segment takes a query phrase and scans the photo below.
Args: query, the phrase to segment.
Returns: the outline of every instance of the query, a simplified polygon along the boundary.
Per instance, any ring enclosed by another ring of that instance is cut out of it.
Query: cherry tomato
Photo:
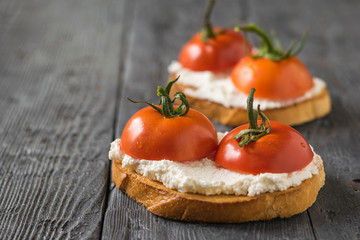
[[[189,42],[185,44],[180,53],[179,60],[183,67],[195,71],[208,71],[217,72],[231,70],[240,59],[247,53],[244,49],[244,38],[241,34],[229,29],[214,28],[215,38],[211,38],[204,42],[200,33],[195,34]],[[248,52],[251,52],[251,46],[247,41]]]
[[[297,57],[292,57],[279,61],[275,61],[265,58],[254,59],[248,56],[242,59],[234,68],[231,74],[231,78],[232,82],[237,89],[245,94],[249,93],[252,87],[256,88],[256,93],[258,98],[272,99],[277,100],[285,100],[297,98],[303,95],[313,87],[313,80],[309,71],[303,63]]]
[[[242,148],[238,146],[238,141],[234,140],[234,136],[242,130],[248,128],[248,124],[236,128],[227,134],[220,143],[215,159],[218,164],[225,168],[242,173],[256,175],[262,173],[288,173],[302,169],[312,161],[313,157],[313,153],[309,145],[302,135],[294,129],[284,124],[278,122],[270,121],[271,125],[271,129],[270,133],[257,140],[256,142],[252,142],[242,147]]]
[[[151,107],[146,107],[134,114],[127,123],[123,131],[121,139],[120,147],[124,153],[138,159],[155,160],[160,160],[165,159],[182,162],[183,161],[198,159],[209,156],[215,153],[218,143],[217,134],[215,128],[209,120],[201,113],[192,109],[184,116],[167,118]]]

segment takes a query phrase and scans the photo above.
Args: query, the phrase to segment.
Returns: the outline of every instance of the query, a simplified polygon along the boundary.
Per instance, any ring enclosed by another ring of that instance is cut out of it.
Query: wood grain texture
[[[308,210],[316,239],[360,239],[360,193],[355,191],[351,186],[350,181],[359,177],[360,164],[359,160],[360,132],[360,99],[358,91],[360,87],[359,77],[360,57],[358,53],[360,46],[360,35],[358,30],[360,3],[355,1],[335,1],[317,1],[302,1],[282,5],[282,11],[277,8],[279,1],[266,2],[260,1],[251,1],[253,10],[257,13],[253,20],[266,27],[281,29],[278,34],[288,40],[301,34],[302,29],[310,28],[308,40],[300,57],[314,75],[323,78],[327,83],[332,99],[333,108],[331,114],[326,117],[295,128],[300,131],[323,159],[326,173],[326,183],[313,207]],[[272,19],[262,17],[269,12],[278,13],[272,15]],[[287,19],[281,21],[275,18]],[[257,7],[261,4],[261,8]]]
[[[114,103],[117,82],[120,33],[118,25],[122,1],[85,1],[42,1],[5,1],[0,2],[0,163],[0,239],[98,239],[101,233],[102,222],[108,185],[109,164],[106,160],[107,150],[113,133]]]
[[[126,121],[144,105],[131,104],[125,96],[157,102],[155,90],[158,85],[165,85],[168,76],[167,65],[176,58],[181,47],[201,26],[205,1],[179,0],[175,1],[155,0],[61,0],[1,0],[0,5],[0,239],[151,239],[360,239],[360,192],[350,184],[353,179],[360,179],[360,120],[359,72],[360,66],[360,34],[358,27],[360,20],[360,2],[355,0],[283,1],[238,0],[218,1],[213,13],[214,25],[232,25],[243,20],[257,23],[266,29],[276,29],[285,47],[294,38],[300,37],[303,31],[310,28],[309,36],[303,52],[299,56],[314,75],[322,78],[327,82],[333,105],[332,112],[324,118],[296,127],[323,158],[327,181],[315,203],[307,212],[291,218],[238,224],[214,224],[186,223],[164,219],[153,215],[113,186],[107,159],[109,144],[114,137],[120,137]],[[229,127],[214,123],[218,131],[228,131]],[[252,41],[258,39],[251,35]]]

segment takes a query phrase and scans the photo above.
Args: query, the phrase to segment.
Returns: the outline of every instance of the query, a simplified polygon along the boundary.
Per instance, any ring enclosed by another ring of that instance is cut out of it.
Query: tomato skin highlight
[[[297,57],[292,57],[279,61],[275,61],[265,58],[254,59],[248,56],[246,56],[235,66],[231,74],[231,78],[232,82],[237,89],[245,94],[249,93],[253,86],[256,90],[256,94],[258,98],[278,100],[287,100],[297,98],[302,96],[314,86],[312,77],[309,71],[303,63]]]
[[[242,148],[238,146],[238,141],[234,140],[234,136],[242,130],[248,128],[248,124],[235,128],[224,137],[220,143],[216,155],[215,160],[218,164],[227,169],[246,174],[251,174],[256,175],[262,173],[288,173],[300,170],[307,166],[312,160],[314,155],[309,145],[303,136],[294,129],[284,124],[278,122],[270,121],[271,125],[271,129],[270,133],[264,136],[255,142],[252,142]]]
[[[207,71],[218,72],[231,70],[241,58],[245,56],[247,52],[244,48],[245,44],[244,43],[245,39],[241,34],[229,29],[225,29],[217,27],[213,29],[217,37],[209,39],[207,42],[204,42],[200,33],[196,33],[189,42],[186,43],[180,52],[179,57],[179,61],[183,67],[195,71]],[[251,46],[248,41],[247,44],[248,52],[251,52]]]
[[[216,151],[218,142],[216,129],[208,119],[201,113],[191,108],[186,116],[166,118],[151,107],[146,107],[134,114],[127,123],[123,131],[121,138],[121,149],[124,153],[137,159],[154,160],[159,160],[166,159],[180,162],[208,157]]]

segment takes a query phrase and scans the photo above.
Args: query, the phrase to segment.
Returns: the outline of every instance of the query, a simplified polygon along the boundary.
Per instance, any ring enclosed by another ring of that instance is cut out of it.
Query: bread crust
[[[329,93],[325,87],[320,93],[312,98],[303,101],[286,107],[262,110],[269,119],[293,126],[302,124],[309,121],[322,117],[329,113],[331,109],[331,102]],[[237,107],[226,107],[221,104],[204,99],[200,99],[187,95],[187,99],[191,107],[201,112],[215,121],[226,125],[237,126],[248,123],[247,114],[246,109]],[[170,93],[172,95],[176,92],[180,91],[183,92],[188,88],[195,88],[188,86],[176,82],[173,86]]]
[[[224,195],[216,195],[208,196],[199,194],[185,193],[181,193],[175,190],[169,189],[159,182],[150,179],[138,174],[127,168],[122,168],[121,164],[121,160],[113,160],[112,169],[112,179],[118,189],[120,189],[133,199],[147,208],[147,210],[159,216],[171,219],[186,221],[208,222],[231,223],[235,223],[262,220],[267,220],[278,217],[287,218],[304,211],[312,205],[315,201],[320,188],[324,185],[325,179],[324,169],[322,163],[319,169],[319,174],[315,175],[309,179],[304,180],[299,186],[292,187],[284,191],[279,191],[271,193],[265,193],[252,197],[246,196]]]

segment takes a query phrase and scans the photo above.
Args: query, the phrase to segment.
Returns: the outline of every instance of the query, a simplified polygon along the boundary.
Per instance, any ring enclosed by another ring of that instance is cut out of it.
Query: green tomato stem
[[[212,12],[212,10],[215,4],[216,0],[209,0],[207,4],[206,11],[204,17],[204,26],[201,32],[203,42],[207,42],[209,39],[217,37],[216,36],[216,34],[214,32],[212,25],[210,21],[210,17]]]
[[[253,105],[253,99],[254,101],[253,95],[254,97],[255,88],[252,88],[250,91],[249,95],[247,99],[247,111],[249,123],[249,129],[256,129],[257,127],[257,113],[256,115],[254,114]]]
[[[303,48],[305,41],[307,37],[307,32],[304,33],[297,49],[295,51],[294,49],[296,45],[297,41],[296,40],[292,41],[287,51],[284,52],[281,47],[281,45],[276,36],[272,38],[275,38],[272,40],[265,31],[256,25],[251,23],[246,26],[242,27],[236,27],[235,30],[238,31],[242,31],[245,33],[249,32],[254,33],[260,37],[262,41],[262,45],[259,49],[259,53],[256,55],[249,56],[255,59],[262,58],[267,58],[274,61],[279,61],[295,56],[300,53]],[[275,45],[277,47],[274,47],[274,43]]]
[[[245,32],[252,32],[256,34],[260,37],[262,38],[266,51],[271,52],[275,51],[271,40],[268,36],[265,31],[256,25],[252,23],[240,29]]]
[[[271,127],[270,121],[266,116],[260,109],[260,105],[259,104],[257,110],[253,110],[253,102],[254,98],[255,88],[251,88],[247,101],[247,111],[249,123],[249,128],[247,129],[242,130],[237,134],[234,136],[234,140],[238,141],[240,138],[239,146],[242,147],[250,143],[250,142],[254,142],[261,138],[262,137],[270,133]],[[257,122],[257,118],[258,114],[262,120],[261,124],[258,126]]]

